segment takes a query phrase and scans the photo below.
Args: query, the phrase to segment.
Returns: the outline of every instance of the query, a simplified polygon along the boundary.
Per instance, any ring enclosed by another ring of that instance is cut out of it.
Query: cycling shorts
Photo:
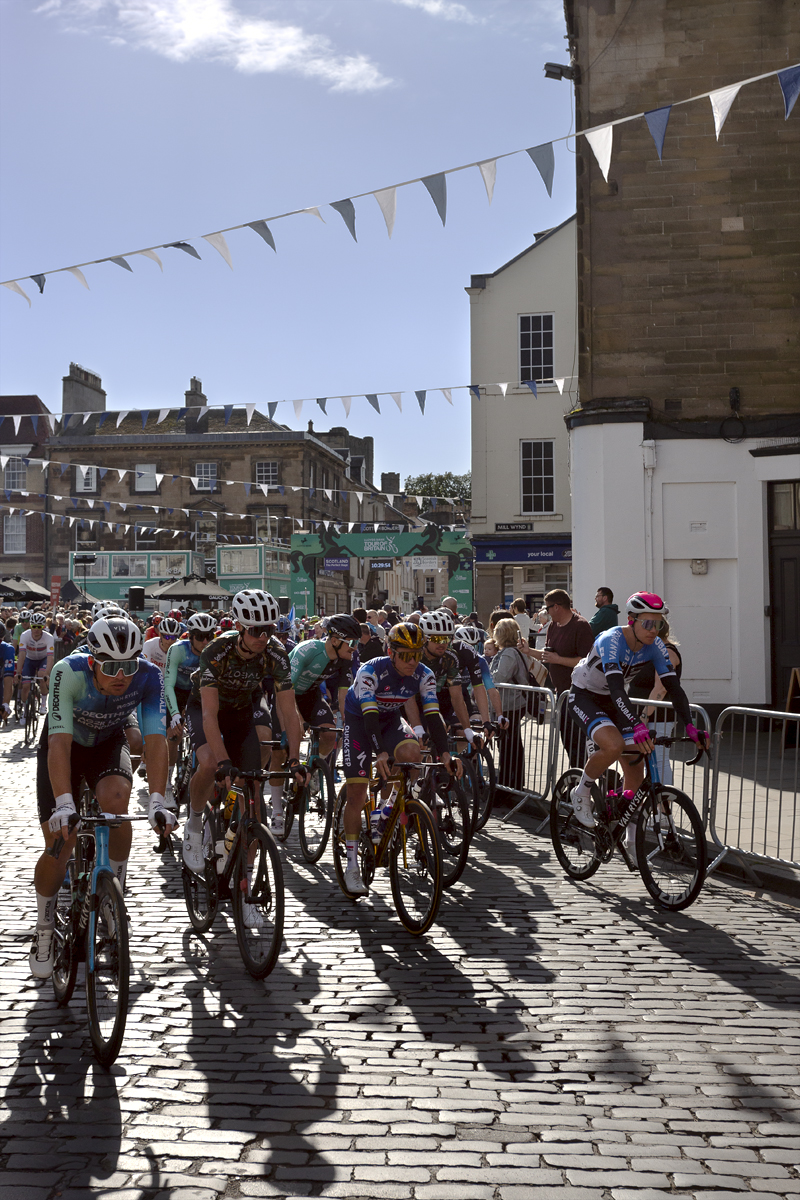
[[[260,747],[251,708],[244,709],[223,709],[218,712],[217,717],[220,731],[227,755],[232,764],[240,770],[249,772],[261,770]],[[197,752],[207,741],[203,724],[201,703],[190,699],[185,710],[185,716],[193,749]]]
[[[296,697],[297,707],[303,720],[310,726],[335,726],[336,722],[334,713],[330,704],[323,694],[321,688],[312,688],[304,694]]]
[[[345,779],[349,782],[367,781],[370,773],[372,758],[372,751],[362,717],[345,712],[342,745],[342,762]],[[405,741],[416,741],[411,727],[400,712],[396,711],[380,718],[381,738],[385,749],[392,757],[399,744]]]
[[[275,717],[267,702],[265,697],[258,706],[254,706],[253,711],[253,721],[256,726],[265,727],[272,729],[275,725]]]
[[[596,693],[572,686],[568,700],[568,710],[575,721],[585,729],[588,738],[591,739],[595,730],[603,726],[612,726],[618,729],[622,735],[626,745],[633,745],[633,727],[616,706],[611,696]]]
[[[39,671],[45,669],[47,665],[47,659],[33,660],[27,655],[22,667],[21,676],[22,679],[33,679]]]
[[[74,741],[71,746],[71,791],[77,807],[82,778],[93,791],[102,778],[112,775],[119,775],[131,783],[133,778],[130,753],[122,726],[108,738],[91,747],[85,747]],[[40,822],[47,822],[55,810],[55,800],[48,768],[48,722],[45,720],[37,752],[37,804]]]

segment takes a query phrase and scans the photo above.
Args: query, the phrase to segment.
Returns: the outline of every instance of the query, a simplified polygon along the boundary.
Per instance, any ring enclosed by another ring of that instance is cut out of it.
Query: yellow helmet
[[[422,652],[425,642],[425,637],[420,628],[412,623],[398,623],[392,627],[388,634],[387,641],[390,650],[405,652]]]

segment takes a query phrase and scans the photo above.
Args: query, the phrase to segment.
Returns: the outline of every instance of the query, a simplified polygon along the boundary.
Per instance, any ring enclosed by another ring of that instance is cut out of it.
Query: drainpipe
[[[654,473],[656,465],[656,441],[647,439],[642,442],[643,456],[643,463],[645,471],[645,565],[646,585],[647,591],[655,591],[655,582],[654,542],[653,535],[654,505]]]

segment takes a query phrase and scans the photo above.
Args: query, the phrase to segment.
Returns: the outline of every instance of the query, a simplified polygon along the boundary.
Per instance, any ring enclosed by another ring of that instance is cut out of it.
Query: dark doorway
[[[784,711],[792,668],[800,667],[800,481],[782,481],[769,483],[770,603],[771,625],[772,703],[777,710]]]

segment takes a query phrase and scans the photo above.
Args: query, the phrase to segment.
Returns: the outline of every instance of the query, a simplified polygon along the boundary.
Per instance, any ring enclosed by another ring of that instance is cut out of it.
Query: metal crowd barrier
[[[800,786],[800,715],[734,706],[724,710],[717,720],[714,733],[714,759],[709,821],[709,831],[719,853],[707,869],[710,874],[729,854],[738,859],[748,875],[758,884],[759,880],[749,862],[764,862],[800,869],[800,818],[798,793]]]
[[[498,786],[520,799],[511,811],[503,817],[504,822],[530,800],[546,800],[553,781],[552,756],[552,734],[556,696],[551,689],[531,686],[497,683],[496,687],[500,695],[503,708],[503,715],[509,718],[510,726],[500,739],[493,742]]]

